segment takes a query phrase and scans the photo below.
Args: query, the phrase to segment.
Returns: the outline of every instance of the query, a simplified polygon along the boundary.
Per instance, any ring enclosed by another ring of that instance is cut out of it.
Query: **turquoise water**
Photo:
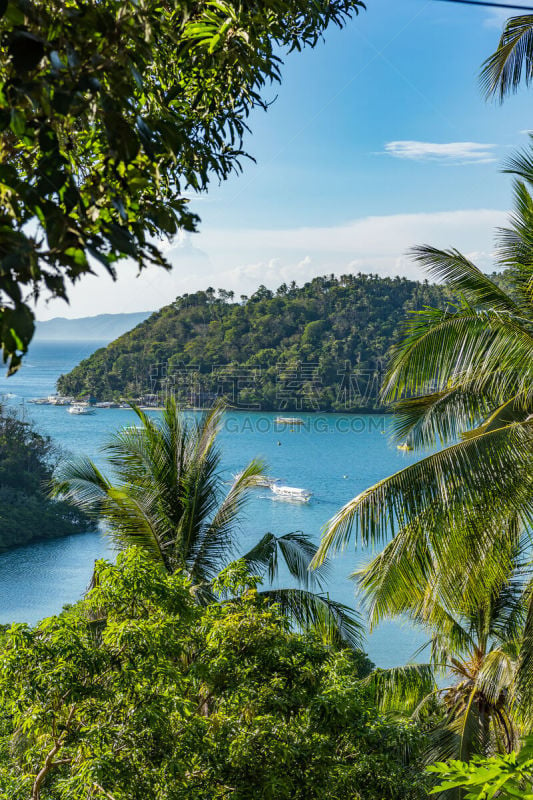
[[[306,424],[292,431],[275,425],[275,414],[256,412],[233,412],[227,414],[221,437],[223,464],[228,480],[254,456],[267,461],[270,474],[291,485],[303,487],[313,492],[311,503],[303,505],[279,501],[267,490],[256,490],[242,519],[239,546],[243,552],[267,531],[278,533],[302,530],[319,540],[322,527],[344,503],[370,485],[415,460],[417,455],[399,452],[389,439],[390,420],[379,416],[347,416],[328,414],[300,414]],[[105,534],[93,533],[34,544],[0,555],[0,622],[25,621],[32,623],[60,610],[63,604],[76,601],[87,585],[95,558],[114,556]],[[27,400],[53,393],[58,375],[68,370],[99,346],[93,342],[61,344],[54,342],[37,342],[32,346],[28,359],[20,372],[10,379],[0,378],[0,395],[9,395],[8,402],[20,408],[39,430],[51,436],[63,448],[73,453],[84,453],[102,463],[99,448],[109,435],[120,426],[134,424],[135,416],[130,410],[102,409],[87,417],[70,415],[65,407],[28,405]],[[398,622],[389,622],[381,626],[367,638],[367,651],[376,664],[385,667],[406,663],[424,639],[420,632]],[[357,603],[349,573],[369,560],[369,551],[356,550],[352,542],[346,551],[333,559],[331,580],[328,589],[332,597],[350,605]]]

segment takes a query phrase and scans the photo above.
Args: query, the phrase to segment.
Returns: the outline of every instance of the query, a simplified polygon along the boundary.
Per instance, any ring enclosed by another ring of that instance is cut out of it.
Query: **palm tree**
[[[498,549],[505,548],[513,530],[530,531],[533,517],[533,235],[533,145],[508,163],[508,171],[515,173],[515,209],[508,228],[499,232],[498,263],[506,272],[490,278],[457,250],[440,250],[424,245],[413,250],[415,259],[426,267],[432,277],[445,281],[457,300],[443,309],[428,308],[413,314],[406,326],[405,337],[393,352],[383,393],[384,400],[395,403],[395,434],[401,442],[407,438],[414,447],[443,446],[440,450],[374,485],[346,504],[328,524],[313,565],[320,565],[328,552],[345,547],[354,529],[364,545],[383,544],[393,537],[384,559],[375,566],[380,568],[383,590],[408,596],[413,586],[426,585],[428,606],[443,598],[452,609],[456,589],[447,577],[452,575],[470,604],[485,602],[486,590],[478,565],[503,582],[509,574],[509,563],[498,555]],[[533,709],[533,602],[527,613],[520,655],[521,671],[521,702]]]
[[[160,419],[154,420],[133,405],[140,425],[124,428],[115,434],[104,448],[114,477],[108,478],[89,458],[77,458],[63,462],[57,471],[53,494],[65,499],[104,521],[108,533],[120,549],[135,545],[142,548],[147,556],[167,571],[183,570],[191,580],[197,601],[203,604],[215,601],[212,585],[215,578],[237,556],[235,542],[239,515],[263,470],[262,463],[254,459],[225,491],[220,471],[220,451],[216,443],[223,413],[223,405],[218,405],[196,422],[186,420],[173,398],[169,398]],[[280,556],[291,576],[299,582],[301,588],[267,589],[259,593],[267,600],[277,603],[296,625],[317,628],[326,639],[354,647],[361,645],[361,626],[354,613],[322,592],[328,568],[315,575],[308,568],[317,548],[301,531],[280,536],[267,533],[243,558],[255,575],[267,575],[271,582],[277,577]]]
[[[461,569],[451,564],[445,576],[430,554],[430,579],[403,587],[401,575],[395,574],[396,565],[390,557],[395,545],[394,540],[367,567],[356,574],[373,626],[385,617],[405,614],[412,622],[430,631],[429,649],[430,662],[374,672],[367,680],[374,688],[377,701],[383,711],[413,712],[417,716],[435,700],[440,700],[438,722],[430,732],[426,757],[427,763],[452,759],[469,760],[473,754],[492,755],[498,752],[510,753],[517,747],[522,730],[531,723],[531,714],[524,714],[521,699],[521,674],[525,666],[521,660],[521,644],[527,612],[529,588],[524,562],[530,542],[515,526],[493,551],[494,559],[507,561],[506,577],[502,579],[486,563],[471,571],[469,579],[484,585],[484,601],[469,602]],[[472,564],[476,557],[478,533],[472,530],[465,538],[465,549]]]
[[[533,148],[533,144],[509,161],[506,171],[515,175],[515,209],[507,228],[499,232],[497,258],[504,275],[487,276],[459,251],[422,246],[414,249],[413,256],[436,279],[446,282],[456,300],[444,309],[424,308],[407,323],[404,340],[394,349],[382,397],[396,406],[395,437],[421,449],[438,446],[444,448],[373,486],[345,505],[328,524],[313,564],[318,567],[329,552],[346,546],[354,530],[364,545],[387,544],[366,569],[354,574],[368,607],[373,626],[386,617],[403,615],[431,630],[431,662],[378,672],[370,677],[382,707],[424,707],[432,696],[442,698],[444,721],[434,731],[428,759],[468,758],[471,753],[511,752],[521,734],[533,726],[533,575],[531,567],[531,536],[533,512]],[[496,53],[485,63],[482,78],[488,95],[504,95],[517,88],[523,76],[528,84],[533,78],[533,15],[509,19]],[[448,687],[437,686],[438,672],[456,680]]]

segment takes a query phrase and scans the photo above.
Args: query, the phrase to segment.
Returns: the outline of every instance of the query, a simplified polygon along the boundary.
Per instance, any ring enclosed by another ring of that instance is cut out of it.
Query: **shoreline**
[[[316,417],[322,414],[328,414],[340,416],[368,415],[373,416],[393,416],[393,411],[387,408],[371,409],[364,407],[344,410],[330,409],[305,410],[299,409],[259,408],[241,408],[228,404],[224,409],[229,412],[253,414],[265,414],[296,413],[303,416]],[[51,402],[43,398],[33,398],[25,401],[29,404],[43,406],[50,406],[64,409],[84,401],[60,402]],[[130,412],[133,408],[122,400],[122,404],[108,406],[86,403],[87,407],[94,411],[125,410]],[[212,406],[197,407],[184,405],[181,410],[199,413],[208,411]],[[164,412],[164,406],[154,406],[138,405],[139,410],[145,411]],[[284,425],[289,423],[278,423]]]

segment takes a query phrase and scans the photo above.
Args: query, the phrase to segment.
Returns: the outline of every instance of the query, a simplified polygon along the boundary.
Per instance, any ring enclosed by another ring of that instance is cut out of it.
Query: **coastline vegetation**
[[[274,292],[262,286],[250,297],[236,301],[233,292],[208,290],[180,297],[107,347],[98,350],[58,381],[58,391],[67,396],[93,395],[101,401],[152,394],[164,396],[170,391],[185,405],[208,407],[222,394],[229,405],[245,409],[280,410],[371,411],[383,407],[379,399],[380,383],[392,344],[398,339],[403,319],[410,312],[428,306],[444,307],[452,297],[445,288],[425,282],[360,274],[318,277],[301,287],[282,285]]]
[[[54,446],[50,438],[39,434],[29,422],[25,421],[13,411],[0,405],[0,551],[35,541],[70,535],[94,529],[94,522],[83,511],[64,501],[52,500],[48,495],[48,486],[52,479],[53,472],[62,455]]]

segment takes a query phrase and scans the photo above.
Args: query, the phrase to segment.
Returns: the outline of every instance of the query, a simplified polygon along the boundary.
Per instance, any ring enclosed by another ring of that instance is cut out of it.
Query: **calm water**
[[[270,474],[292,485],[304,487],[314,493],[309,505],[292,504],[274,499],[269,490],[257,490],[248,506],[241,525],[240,546],[243,552],[268,530],[277,534],[300,529],[319,540],[321,528],[345,502],[373,483],[415,460],[413,454],[399,452],[388,440],[388,419],[376,416],[300,415],[307,422],[301,429],[283,430],[274,424],[275,414],[241,412],[228,414],[221,436],[224,466],[229,479],[253,457],[261,457],[267,462]],[[0,556],[0,621],[26,621],[32,623],[45,616],[58,612],[63,604],[76,601],[87,585],[95,557],[114,557],[105,535],[94,533],[50,541],[16,549]],[[22,370],[10,379],[0,378],[0,395],[9,395],[8,402],[18,406],[39,429],[72,453],[85,453],[102,463],[98,448],[116,428],[136,423],[131,410],[114,409],[98,410],[94,415],[83,417],[70,415],[65,408],[27,404],[27,400],[53,393],[58,375],[68,370],[98,347],[98,343],[77,343],[37,342],[33,346]],[[406,625],[391,622],[382,625],[367,639],[367,652],[377,664],[384,667],[406,663],[423,640],[423,636]],[[357,603],[349,573],[369,560],[371,553],[355,549],[352,543],[345,552],[334,559],[329,590],[331,596],[349,605]]]

